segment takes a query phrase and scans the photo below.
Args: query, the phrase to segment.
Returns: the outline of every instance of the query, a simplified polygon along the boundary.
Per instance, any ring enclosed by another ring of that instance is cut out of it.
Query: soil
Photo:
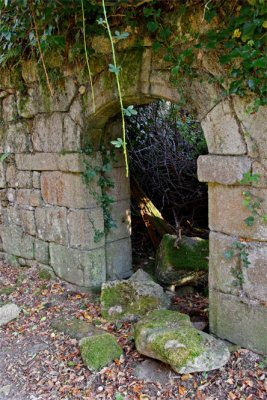
[[[0,295],[0,302],[11,302],[17,304],[21,309],[19,317],[0,328],[0,400],[69,400],[76,399],[91,400],[95,399],[118,400],[162,400],[166,399],[233,400],[237,399],[248,400],[266,399],[266,359],[248,350],[235,347],[227,364],[223,368],[207,373],[200,373],[181,375],[170,373],[169,379],[160,379],[153,381],[138,379],[135,373],[136,367],[149,364],[146,358],[137,353],[134,346],[132,326],[130,323],[118,324],[109,323],[101,318],[98,295],[90,293],[80,293],[72,286],[59,280],[41,280],[35,268],[26,269],[10,267],[0,262],[0,288],[8,287],[13,289],[12,293]],[[90,322],[114,334],[124,351],[124,356],[96,374],[92,374],[84,365],[80,356],[77,340],[55,331],[51,327],[51,322],[59,316],[69,318],[74,317]],[[181,311],[188,313],[193,318],[207,318],[207,299],[198,294],[174,298],[174,306]],[[166,366],[162,370],[166,376]],[[159,365],[156,376],[161,369]]]

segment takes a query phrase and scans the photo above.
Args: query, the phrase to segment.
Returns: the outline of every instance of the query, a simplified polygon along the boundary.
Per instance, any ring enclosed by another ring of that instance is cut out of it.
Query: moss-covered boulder
[[[177,373],[187,373],[213,370],[221,367],[228,361],[230,354],[228,349],[222,341],[216,339],[212,336],[198,330],[193,327],[188,316],[174,311],[164,310],[155,310],[150,313],[135,325],[135,344],[138,351],[142,354],[169,364]]]
[[[196,237],[182,237],[177,243],[177,236],[166,234],[163,238],[158,249],[156,263],[156,276],[159,281],[165,284],[172,285],[185,285],[197,283],[199,280],[207,275],[208,267],[209,241],[207,240]]]
[[[98,371],[120,357],[123,353],[122,348],[118,345],[114,336],[108,333],[104,333],[106,334],[96,335],[91,337],[87,337],[80,340],[79,344],[82,358],[84,362],[90,371]]]
[[[106,282],[102,285],[101,296],[101,312],[103,317],[108,320],[115,321],[135,321],[145,315],[150,311],[156,309],[167,309],[170,305],[170,301],[168,296],[164,293],[163,288],[151,279],[148,274],[137,272],[130,279],[126,280]]]
[[[58,318],[54,320],[53,320],[51,324],[51,328],[59,332],[61,332],[69,336],[78,340],[79,340],[85,337],[89,337],[102,334],[105,334],[105,331],[100,329],[96,327],[91,323],[75,318],[71,319]]]

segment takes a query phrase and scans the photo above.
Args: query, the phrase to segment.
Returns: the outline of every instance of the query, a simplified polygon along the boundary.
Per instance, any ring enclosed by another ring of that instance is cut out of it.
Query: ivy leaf
[[[124,143],[123,139],[121,138],[117,138],[117,140],[115,140],[111,141],[111,145],[112,143],[116,148],[120,148],[123,147]]]
[[[128,38],[129,34],[128,32],[124,32],[120,33],[119,31],[115,31],[115,39],[119,40],[126,39]]]
[[[120,66],[117,67],[112,64],[109,64],[109,71],[112,73],[116,73],[114,74],[118,75],[120,71]]]
[[[0,162],[2,162],[9,157],[10,153],[7,152],[0,155]]]
[[[129,117],[133,115],[137,115],[137,111],[135,110],[133,105],[128,106],[125,110],[125,108],[123,109],[124,115]]]
[[[105,24],[105,20],[103,18],[99,18],[97,21],[98,25],[104,25]]]
[[[255,218],[252,216],[247,217],[244,221],[245,223],[248,227],[252,227],[253,226],[255,222]]]
[[[223,253],[223,255],[226,260],[230,260],[232,259],[234,255],[234,251],[231,249],[229,250],[228,250]]]
[[[143,13],[146,18],[147,18],[154,15],[154,9],[152,8],[144,8]]]
[[[156,21],[150,21],[147,23],[147,27],[149,31],[153,33],[157,31],[159,25],[158,24]]]

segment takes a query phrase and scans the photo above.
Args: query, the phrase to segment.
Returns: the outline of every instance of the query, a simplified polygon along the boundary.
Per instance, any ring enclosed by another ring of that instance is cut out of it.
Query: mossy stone
[[[51,327],[57,331],[62,332],[67,335],[78,340],[79,340],[85,337],[88,337],[96,335],[104,334],[106,332],[94,326],[94,325],[85,321],[79,320],[76,318],[69,320],[63,318],[59,318],[52,321],[51,326]]]
[[[223,342],[217,340],[213,337],[198,330],[193,327],[188,316],[175,311],[165,310],[156,310],[151,312],[136,324],[134,334],[136,347],[139,352],[149,357],[157,359],[170,365],[177,373],[187,373],[201,371],[206,371],[219,368],[227,362],[230,354]]]
[[[85,338],[82,339],[79,343],[82,359],[90,371],[98,371],[120,357],[123,353],[122,349],[117,343],[114,336],[108,333],[103,334]]]
[[[180,285],[193,283],[205,275],[208,270],[209,240],[207,240],[196,237],[183,237],[176,245],[177,238],[173,235],[166,234],[164,235],[159,247],[157,254],[156,267],[156,277],[162,282],[166,284],[171,284]]]
[[[163,309],[168,308],[170,304],[170,300],[164,292],[161,286],[151,280],[143,281],[134,279],[135,274],[128,280],[106,282],[102,285],[101,298],[101,311],[102,315],[105,319],[117,321],[120,320],[126,320],[131,321],[136,320],[145,315],[150,311],[156,309]]]
[[[38,274],[39,279],[44,280],[50,280],[52,278],[50,272],[46,269],[41,269]]]

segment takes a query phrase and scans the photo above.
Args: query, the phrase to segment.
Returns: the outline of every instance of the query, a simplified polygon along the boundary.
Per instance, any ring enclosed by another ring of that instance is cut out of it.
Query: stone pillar
[[[209,223],[210,231],[209,290],[209,319],[211,332],[220,337],[260,353],[267,353],[267,311],[266,307],[267,295],[267,225],[262,218],[267,212],[267,199],[266,160],[262,157],[263,149],[261,144],[260,154],[255,154],[255,146],[259,143],[266,140],[267,135],[266,126],[261,125],[261,115],[247,117],[250,121],[250,128],[254,122],[253,130],[246,134],[241,113],[237,115],[229,101],[226,100],[214,108],[202,123],[211,155],[198,157],[198,176],[200,181],[209,183]],[[249,227],[244,221],[252,215],[244,200],[245,191],[251,194],[252,201],[260,201],[259,216],[255,216],[255,223]],[[251,173],[261,172],[261,177],[258,183],[240,184],[244,173]],[[253,147],[250,142],[254,136],[255,140]]]

